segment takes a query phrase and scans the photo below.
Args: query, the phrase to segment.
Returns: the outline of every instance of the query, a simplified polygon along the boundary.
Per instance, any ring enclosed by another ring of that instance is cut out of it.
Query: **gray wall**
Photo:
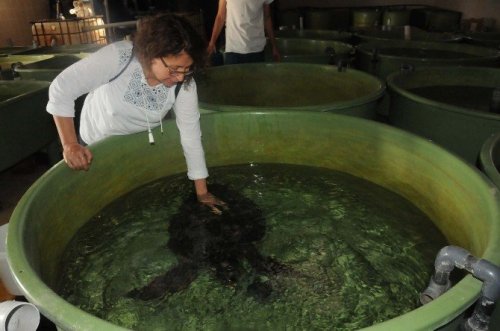
[[[31,45],[32,41],[32,34],[30,21],[43,19],[49,17],[49,0],[0,0],[0,47],[6,45],[8,39],[11,39],[14,44],[18,46]]]

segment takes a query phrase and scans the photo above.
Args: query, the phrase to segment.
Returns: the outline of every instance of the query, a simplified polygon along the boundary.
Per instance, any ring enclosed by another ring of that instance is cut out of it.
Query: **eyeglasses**
[[[187,78],[193,75],[194,73],[194,71],[193,70],[183,71],[178,71],[173,69],[166,63],[162,57],[160,57],[160,59],[164,66],[169,70],[169,74],[172,76],[174,76],[179,77],[177,76],[182,75],[186,78]]]

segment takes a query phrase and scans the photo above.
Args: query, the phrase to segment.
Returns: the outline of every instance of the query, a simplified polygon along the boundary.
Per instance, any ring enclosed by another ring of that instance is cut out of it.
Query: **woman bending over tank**
[[[198,201],[208,206],[216,213],[225,204],[208,191],[206,181],[208,176],[201,139],[201,132],[199,118],[197,88],[192,74],[205,64],[206,49],[203,40],[185,19],[171,14],[164,14],[145,19],[140,22],[133,42],[125,41],[116,42],[105,47],[67,68],[57,76],[50,86],[47,110],[54,118],[63,148],[63,157],[69,167],[76,170],[89,170],[93,157],[87,146],[110,136],[146,132],[145,142],[155,143],[151,129],[161,125],[162,120],[173,106],[176,116],[176,120],[187,165],[187,177],[194,181]],[[88,92],[82,110],[78,137],[74,125],[75,108],[74,100]]]

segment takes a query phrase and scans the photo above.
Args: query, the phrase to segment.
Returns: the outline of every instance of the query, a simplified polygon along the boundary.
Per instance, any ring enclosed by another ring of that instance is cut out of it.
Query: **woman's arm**
[[[221,31],[225,24],[226,18],[226,0],[219,0],[219,2],[218,11],[215,19],[211,37],[207,50],[209,55],[210,55],[215,52],[216,52],[216,43]]]
[[[224,207],[225,203],[210,193],[207,186],[206,179],[208,176],[203,148],[201,140],[200,118],[196,85],[194,80],[190,82],[187,89],[181,88],[175,103],[174,108],[176,115],[176,123],[179,129],[182,146],[186,160],[189,179],[193,180],[198,201],[203,204],[207,205],[214,213],[219,214],[223,211],[216,206]]]
[[[275,38],[274,34],[270,5],[268,4],[264,4],[264,25],[267,37],[270,42],[272,46],[273,57],[274,61],[278,62],[282,59],[281,58],[279,51],[277,47]]]
[[[63,70],[52,82],[49,89],[49,101],[47,105],[47,111],[53,115],[67,117],[73,117],[75,112],[74,103],[77,98],[89,92],[106,83],[120,71],[120,52],[117,47],[123,47],[126,44],[120,43],[121,46],[114,44],[106,46],[75,63]]]
[[[68,117],[54,116],[54,120],[56,125],[63,149],[63,158],[69,167],[75,170],[83,170],[87,171],[89,168],[93,157],[89,149],[79,144],[75,130],[74,125],[73,117]]]
[[[80,96],[91,91],[100,86],[107,83],[111,78],[115,76],[120,67],[120,52],[115,45],[109,45],[75,63],[61,72],[54,80],[51,84],[49,90],[49,101],[47,105],[47,111],[54,116],[54,120],[63,148],[63,158],[70,168],[77,170],[88,170],[92,160],[92,155],[89,149],[80,145],[77,136],[74,126],[75,106],[75,100]],[[124,49],[127,45],[123,44]]]

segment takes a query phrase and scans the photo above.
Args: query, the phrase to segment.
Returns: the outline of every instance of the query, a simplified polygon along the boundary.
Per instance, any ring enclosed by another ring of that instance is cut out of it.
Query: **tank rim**
[[[405,75],[411,75],[412,71],[408,73],[404,72],[393,72],[386,78],[388,89],[396,92],[413,101],[430,105],[439,109],[467,115],[473,114],[477,117],[489,119],[500,120],[500,115],[471,109],[448,104],[423,97],[413,93],[399,86],[395,80],[399,77]],[[480,67],[458,67],[460,68],[452,67],[426,67],[424,68],[417,68],[414,72],[418,73],[420,72],[440,70],[444,72],[460,70],[465,71],[475,71],[479,70],[484,71],[492,71],[490,70],[498,71],[500,77],[500,69]]]
[[[309,112],[326,112],[344,109],[365,104],[379,99],[386,93],[386,84],[379,78],[363,71],[351,68],[347,68],[343,73],[353,72],[356,75],[370,80],[377,86],[376,90],[353,101],[337,102],[333,102],[316,105],[307,106]],[[229,108],[239,111],[247,110],[251,108],[253,109],[248,112],[255,111],[259,112],[276,111],[304,111],[304,106],[293,107],[293,106],[276,107],[266,106],[257,106],[223,105],[209,103],[200,100],[199,105],[200,109],[211,110],[223,112]],[[273,67],[274,66],[303,67],[307,68],[313,66],[320,69],[331,71],[335,74],[338,72],[338,67],[330,65],[315,64],[295,63],[291,62],[289,63],[278,63],[240,64],[236,66],[246,67],[259,66]],[[226,68],[222,69],[214,69],[210,68],[206,70],[231,70]]]

